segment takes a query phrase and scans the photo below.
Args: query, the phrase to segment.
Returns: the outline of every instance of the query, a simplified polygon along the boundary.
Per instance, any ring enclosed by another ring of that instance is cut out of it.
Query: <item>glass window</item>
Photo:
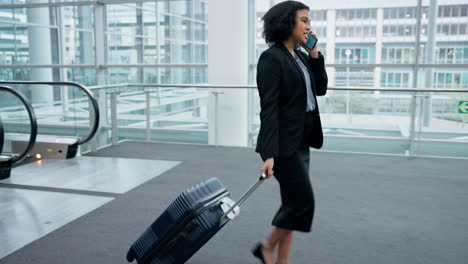
[[[404,36],[405,35],[404,30],[405,30],[403,25],[399,25],[398,28],[398,35],[400,36]]]
[[[423,18],[427,18],[428,16],[428,7],[422,7],[422,13],[421,17]],[[416,12],[417,11],[414,11],[414,15]],[[416,15],[413,16],[416,17]]]
[[[406,63],[407,61],[407,57],[408,53],[407,55],[407,50],[406,48],[402,48],[401,51],[401,61],[402,63]]]
[[[387,73],[387,80],[390,86],[393,86],[394,84],[394,73]]]
[[[412,36],[413,34],[413,25],[405,25],[404,28],[405,26],[404,31],[405,31],[404,35],[407,36]]]
[[[362,32],[363,34],[362,29],[362,27],[357,27],[356,30],[356,37],[362,37],[363,36]]]
[[[464,22],[463,24],[459,24],[459,34],[462,35],[466,35],[467,31],[466,30],[467,26]]]
[[[96,78],[95,69],[83,68],[70,68],[66,69],[67,80],[70,81],[79,83],[87,86],[96,85]]]
[[[409,73],[404,73],[403,76],[403,83],[405,87],[409,87]]]
[[[63,55],[63,64],[94,64],[94,34],[91,32],[70,30],[69,28],[65,28],[65,35],[69,38],[65,42],[65,51]]]
[[[395,87],[401,87],[401,77],[402,73],[395,73]]]
[[[443,17],[450,17],[450,10],[451,10],[450,6],[444,6],[443,9]]]
[[[394,63],[395,61],[395,50],[394,48],[390,48],[389,51],[389,63]]]
[[[376,55],[375,56],[376,50],[376,49],[377,48],[373,47],[369,49],[369,62],[371,63],[375,63],[375,59]]]
[[[362,59],[367,61],[369,57],[368,53],[368,49],[366,48],[364,49],[362,49]]]
[[[189,6],[190,2],[186,1],[169,1],[170,3],[170,12],[173,14],[181,16],[188,16],[189,14]]]
[[[444,48],[440,48],[439,57],[440,62],[445,63],[446,57],[446,49]]]
[[[390,18],[392,19],[396,19],[397,17],[397,12],[398,12],[397,8],[393,8],[392,7],[391,12]]]
[[[187,19],[178,18],[171,21],[174,14],[181,16],[188,16],[194,14],[193,18],[198,20],[206,20],[206,2],[185,0],[187,1],[171,1],[151,3],[134,3],[116,4],[109,2],[105,5],[106,19],[105,31],[100,33],[106,34],[107,63],[140,63],[147,64],[176,62],[183,63],[192,62],[196,58],[206,61],[206,45],[195,45],[188,42],[195,33],[194,28]],[[15,37],[16,55],[4,55],[5,43],[2,43],[2,51],[0,51],[0,63],[4,64],[9,61],[16,63],[29,63],[28,31],[35,28],[21,25],[20,22],[28,22],[40,24],[48,24],[47,29],[52,26],[47,34],[51,40],[51,62],[43,61],[39,64],[94,64],[95,55],[94,38],[94,20],[93,5],[83,5],[40,8],[48,14],[43,13],[40,21],[28,21],[28,10],[39,10],[39,8],[22,8],[13,9],[11,17],[6,10],[0,10],[1,14],[15,19],[17,31],[11,35]],[[110,75],[125,79],[129,75],[131,80],[143,81],[139,76],[152,76],[151,70],[127,70],[123,67],[109,70]],[[96,69],[88,69],[74,68],[69,70],[62,71],[56,70],[60,74],[65,72],[70,80],[78,80],[83,76],[82,81],[88,83],[96,81],[87,78],[94,75]],[[207,41],[206,36],[206,23],[199,21],[203,26],[203,34],[198,34],[202,43]],[[63,48],[62,58],[59,58],[59,43]],[[0,35],[3,42],[6,31],[2,28]],[[9,3],[19,3],[24,1],[9,1]],[[199,72],[205,74],[206,70],[202,68]],[[143,80],[154,80],[153,76]],[[173,45],[173,39],[180,43]],[[178,23],[177,19],[186,21]],[[60,19],[58,11],[62,11]],[[156,10],[161,12],[158,17]],[[40,1],[44,2],[58,2],[56,1]],[[156,45],[157,37],[160,42]],[[60,43],[62,38],[65,43]],[[12,56],[18,57],[11,60]],[[63,28],[63,32],[57,32]]]
[[[443,16],[443,6],[439,6],[438,9],[438,16],[441,17]]]
[[[355,18],[358,19],[362,19],[362,9],[359,9],[355,10]]]
[[[384,11],[384,19],[389,19],[390,17],[390,9],[389,8],[385,8]]]
[[[363,19],[370,19],[371,18],[369,13],[369,9],[363,9]]]
[[[346,19],[345,14],[345,10],[337,10],[337,20],[344,20]]]
[[[398,18],[405,18],[406,16],[406,9],[404,8],[398,8]]]
[[[427,25],[422,25],[421,30],[421,34],[424,36],[428,35],[427,34]]]
[[[442,27],[442,32],[443,34],[448,35],[449,33],[449,25],[447,24],[443,24]]]
[[[437,78],[438,84],[439,87],[443,86],[444,80],[444,75],[445,77],[444,73],[438,73],[437,76],[438,74]]]
[[[462,73],[461,86],[463,88],[468,88],[468,72],[464,73]]]
[[[383,35],[386,36],[387,36],[389,31],[389,27],[387,26],[383,26]]]
[[[464,17],[468,16],[468,5],[464,5],[461,7],[460,14],[463,18]]]
[[[367,26],[366,25],[363,29],[363,36],[365,37],[369,37],[370,33],[369,34],[370,29],[369,31],[370,28]]]
[[[399,47],[396,51],[396,55],[397,63],[400,63],[402,59],[402,49],[400,48]]]
[[[455,73],[453,77],[453,79],[454,77],[453,82],[456,87],[460,87],[461,75],[460,73]]]
[[[414,49],[410,49],[410,53],[409,60],[410,62],[414,62],[415,54],[415,50]]]
[[[411,8],[408,10],[409,18],[415,18],[416,17],[415,13],[416,9],[415,8]]]
[[[447,48],[447,55],[448,63],[452,63],[453,62],[454,54],[454,50],[453,48],[449,48],[448,50]]]
[[[462,62],[463,52],[463,48],[456,48],[454,52],[455,54],[456,63],[464,63]]]
[[[445,76],[445,83],[448,85],[445,87],[450,87],[450,85],[452,82],[452,78],[453,76],[452,75],[454,74],[450,73],[446,73]]]
[[[385,72],[381,72],[381,87],[386,87],[386,74]]]
[[[452,6],[452,8],[451,12],[452,12],[451,16],[454,17],[459,17],[460,15],[460,7],[462,6]]]
[[[354,54],[354,59],[356,63],[361,63],[361,49],[355,49]]]
[[[341,49],[341,59],[342,63],[347,63],[346,49]]]
[[[451,24],[450,27],[450,35],[457,35],[458,32],[457,31],[458,27],[457,29],[457,24]]]

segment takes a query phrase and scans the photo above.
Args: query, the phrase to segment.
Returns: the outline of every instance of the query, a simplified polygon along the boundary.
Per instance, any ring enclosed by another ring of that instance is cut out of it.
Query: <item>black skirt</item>
[[[315,208],[315,200],[309,176],[309,171],[310,151],[305,135],[303,140],[300,146],[291,156],[285,157],[276,157],[274,160],[274,176],[279,183],[282,203],[272,222],[274,226],[286,229],[304,232],[310,232]],[[313,115],[309,111],[306,115],[304,134],[306,135],[311,131],[313,122]]]

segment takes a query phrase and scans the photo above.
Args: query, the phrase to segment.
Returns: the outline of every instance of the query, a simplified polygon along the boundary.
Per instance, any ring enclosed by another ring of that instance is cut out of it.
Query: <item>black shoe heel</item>
[[[254,248],[252,251],[252,254],[257,258],[261,260],[263,264],[267,264],[266,263],[262,250],[263,250],[263,245],[260,243],[258,243]]]

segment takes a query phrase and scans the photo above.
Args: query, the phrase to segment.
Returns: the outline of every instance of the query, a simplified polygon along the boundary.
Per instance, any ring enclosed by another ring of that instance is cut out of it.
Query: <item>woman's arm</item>
[[[325,95],[327,91],[328,79],[324,64],[324,59],[323,55],[319,52],[319,57],[317,58],[312,58],[309,54],[308,59],[309,65],[311,68],[314,75],[314,80],[315,78],[317,96],[321,96]]]
[[[261,110],[260,114],[262,134],[262,145],[259,153],[266,159],[279,156],[279,135],[278,112],[278,99],[280,91],[280,65],[277,59],[269,52],[263,52],[259,59],[257,67],[257,86],[259,91]]]

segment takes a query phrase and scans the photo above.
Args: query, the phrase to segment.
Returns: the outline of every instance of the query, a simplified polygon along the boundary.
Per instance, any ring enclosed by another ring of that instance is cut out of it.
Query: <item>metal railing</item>
[[[117,124],[117,100],[122,88],[144,88],[141,92],[145,92],[146,107],[146,116],[145,120],[146,124],[146,128],[130,128],[139,130],[146,129],[146,140],[150,140],[151,131],[162,131],[168,128],[151,128],[151,114],[150,93],[158,92],[162,88],[178,88],[182,89],[191,88],[198,88],[211,90],[210,92],[214,97],[214,109],[219,109],[218,102],[218,97],[223,93],[222,89],[257,89],[256,85],[225,85],[203,84],[136,84],[126,83],[123,84],[91,86],[89,89],[95,91],[105,90],[107,94],[110,94],[110,106],[111,132],[112,144],[117,144],[119,140],[119,128]],[[383,88],[355,87],[349,86],[347,87],[329,87],[328,91],[352,91],[375,92],[404,92],[409,93],[405,98],[411,100],[409,111],[410,117],[410,124],[408,128],[408,135],[401,137],[371,136],[361,136],[357,135],[352,137],[358,139],[384,139],[409,142],[410,147],[409,154],[411,156],[413,152],[413,141],[449,144],[460,142],[447,139],[421,139],[421,133],[417,134],[417,113],[416,102],[430,97],[430,93],[468,93],[468,89],[444,89],[422,88]],[[214,110],[214,119],[212,124],[214,133],[213,138],[214,145],[218,145],[218,111]],[[337,138],[344,137],[340,135],[328,135],[328,136]],[[182,131],[197,131],[199,130],[186,128]],[[249,135],[255,135],[249,128]],[[421,122],[419,125],[419,131],[421,131]],[[467,143],[463,141],[460,143]]]
[[[96,135],[91,142],[90,151],[96,151],[98,147],[110,144],[116,145],[121,140],[125,138],[150,141],[155,140],[174,142],[198,142],[205,145],[208,125],[208,140],[209,144],[219,145],[219,134],[221,130],[218,110],[221,108],[218,98],[227,90],[243,90],[247,89],[252,92],[258,88],[254,85],[177,84],[144,84],[124,83],[120,84],[92,86],[85,88],[91,100],[93,109],[98,109],[97,97],[102,111],[107,108],[109,115],[104,114],[99,124],[99,111],[94,118],[93,125],[89,136],[80,141],[81,145]],[[410,156],[414,153],[420,153],[419,146],[434,148],[434,146],[462,146],[468,143],[465,139],[458,140],[454,134],[460,134],[464,138],[465,130],[454,127],[460,125],[459,121],[452,122],[449,128],[433,126],[421,129],[422,111],[422,102],[427,99],[452,104],[459,94],[453,96],[444,93],[456,93],[468,94],[468,89],[392,88],[350,87],[330,87],[327,89],[338,93],[330,93],[325,98],[321,98],[322,114],[334,117],[343,118],[349,115],[362,115],[356,118],[364,118],[368,115],[377,116],[369,124],[362,127],[353,122],[349,123],[345,120],[343,124],[335,121],[324,127],[325,136],[329,138],[329,147],[344,140],[355,145],[377,142],[391,148],[404,146]],[[209,90],[197,94],[198,98],[212,95],[213,110],[211,117],[207,121],[205,116],[192,122],[186,123],[170,119],[165,116],[192,108],[172,110],[165,112],[164,107],[159,108],[156,120],[154,110],[161,105],[174,104],[173,100],[168,98],[178,98],[177,102],[189,100],[191,93],[177,92],[177,89],[195,89],[193,88]],[[363,96],[372,98],[376,112],[368,112],[367,107],[356,109],[353,105],[348,113],[349,100],[345,101],[346,95],[351,91],[365,92]],[[248,146],[252,145],[258,131],[258,121],[254,111],[258,111],[257,106],[249,99],[248,137],[249,141]],[[385,112],[394,99],[401,104],[395,114],[389,114],[398,121],[390,121],[381,128],[377,120],[385,119],[389,112]],[[9,82],[17,84],[38,84],[83,86],[74,83],[64,82]],[[445,120],[453,117],[451,113],[442,112],[442,115],[437,110],[434,114]],[[48,129],[63,129],[58,123],[46,125]],[[432,137],[432,131],[442,128],[441,137]],[[137,96],[135,102],[127,101],[126,96]],[[402,95],[386,94],[385,92],[403,92],[408,94]],[[130,112],[121,108],[119,97],[125,107],[130,107]],[[435,98],[430,99],[432,93],[443,93]],[[118,125],[122,120],[132,125]],[[337,130],[346,130],[346,133],[336,133]],[[186,94],[183,98],[179,98],[179,93]],[[150,103],[154,99],[158,103]],[[418,101],[421,108],[416,107]],[[126,117],[118,117],[124,113]],[[420,131],[424,131],[422,139]],[[379,101],[383,104],[374,104]],[[346,104],[346,112],[343,111]],[[372,134],[376,131],[381,133]],[[348,93],[339,94],[344,91]]]
[[[89,110],[90,116],[90,123],[92,123],[92,127],[91,127],[87,136],[83,138],[78,140],[79,145],[86,143],[92,139],[96,133],[99,127],[100,114],[99,111],[98,103],[91,90],[84,86],[80,84],[72,82],[51,82],[29,81],[0,81],[0,84],[24,85],[38,85],[61,86],[71,86],[76,87],[83,91],[89,99],[90,102],[93,109],[93,111]]]
[[[146,84],[124,83],[126,84],[103,85],[91,86],[87,87],[91,90],[107,89],[114,88],[125,87],[129,87],[164,88],[190,88],[227,89],[257,89],[257,85],[225,85],[203,84]],[[399,88],[395,87],[383,88],[361,87],[349,86],[341,86],[339,87],[330,87],[326,88],[329,90],[346,91],[350,90],[359,91],[392,91],[415,92],[457,92],[468,93],[468,89],[453,89],[431,88]]]

